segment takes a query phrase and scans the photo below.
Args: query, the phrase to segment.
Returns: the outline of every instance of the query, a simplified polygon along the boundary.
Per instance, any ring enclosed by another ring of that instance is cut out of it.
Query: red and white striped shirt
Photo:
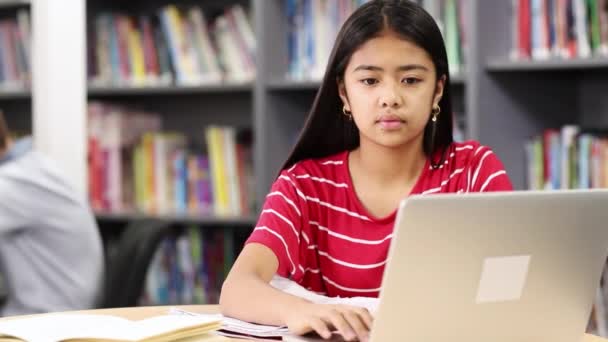
[[[331,297],[378,296],[397,210],[385,218],[376,218],[369,214],[356,196],[348,169],[348,150],[331,156],[319,159],[300,161],[288,170],[283,171],[273,185],[267,197],[256,227],[246,242],[263,244],[274,252],[279,262],[278,275],[290,278],[308,289]],[[490,149],[474,141],[462,143],[453,143],[450,147],[444,164],[438,169],[432,171],[428,159],[423,171],[410,194],[457,193],[512,190],[512,185],[501,162]]]

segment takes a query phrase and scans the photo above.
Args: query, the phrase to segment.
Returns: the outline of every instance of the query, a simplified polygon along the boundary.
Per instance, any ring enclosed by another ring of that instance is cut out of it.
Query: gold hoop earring
[[[441,111],[441,109],[439,105],[436,105],[432,110],[432,121],[435,122],[437,121],[437,117],[438,117]]]
[[[441,108],[437,104],[432,110],[432,117],[431,122],[432,120],[431,131],[431,139],[430,143],[431,149],[431,156],[434,152],[436,143],[437,119],[441,111]],[[432,162],[432,168],[435,169],[439,168],[440,164],[434,164],[434,162]]]
[[[352,120],[352,112],[351,112],[347,110],[345,104],[342,109],[343,114],[350,120]]]

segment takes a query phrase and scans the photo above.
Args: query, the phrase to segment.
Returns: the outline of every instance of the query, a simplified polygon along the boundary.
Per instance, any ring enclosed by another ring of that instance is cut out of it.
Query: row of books
[[[255,55],[256,41],[248,15],[243,7],[237,4],[227,8],[223,13],[210,21],[200,7],[181,8],[174,5],[168,5],[160,9],[153,15],[130,16],[117,13],[103,13],[97,16],[89,34],[88,77],[93,85],[108,86],[149,86],[174,84],[179,85],[197,85],[224,82],[249,82],[255,77]]]
[[[466,0],[423,0],[422,3],[424,7],[435,20],[441,30],[445,43],[450,73],[457,74],[464,72],[464,66],[466,62],[465,54],[466,48],[466,31],[468,20],[467,16],[468,10],[467,6],[470,6],[470,2]]]
[[[287,33],[288,78],[295,80],[318,80],[322,78],[338,31],[346,19],[355,9],[369,0],[285,0],[285,13],[287,20]]]
[[[31,82],[31,40],[30,15],[28,9],[19,9],[16,14],[16,18],[0,19],[0,89],[4,89],[8,90],[15,89],[22,89],[29,86]]]
[[[542,134],[531,139],[526,144],[527,176],[528,188],[532,190],[580,189],[603,188],[608,187],[608,135],[601,132],[583,130],[575,125],[567,125],[559,129],[546,129]]]
[[[181,232],[168,236],[162,240],[148,268],[143,292],[138,303],[143,306],[152,305],[205,304],[218,304],[222,284],[234,261],[234,234],[228,229],[203,230],[199,227],[193,226],[185,229]]]
[[[512,0],[513,4],[512,21],[512,59],[527,59],[542,60],[553,58],[571,59],[576,58],[587,58],[593,56],[608,56],[608,0]]]
[[[93,209],[99,212],[119,213],[140,212],[148,214],[208,215],[213,216],[245,216],[250,214],[254,205],[251,151],[251,136],[245,132],[238,136],[234,127],[209,126],[201,129],[200,139],[186,137],[181,133],[163,131],[161,116],[156,113],[138,111],[100,102],[91,102],[88,106],[88,161],[89,197]],[[196,146],[199,140],[205,146]]]

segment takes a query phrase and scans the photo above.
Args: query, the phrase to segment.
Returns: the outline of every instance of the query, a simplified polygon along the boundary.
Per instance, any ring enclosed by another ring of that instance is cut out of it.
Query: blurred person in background
[[[33,149],[31,137],[27,137],[16,140],[11,139],[4,117],[0,111],[0,273],[7,297],[0,308],[0,316],[5,316],[93,308],[99,299],[103,278],[104,268],[102,243],[94,216],[84,196],[71,187],[59,168],[52,161]]]

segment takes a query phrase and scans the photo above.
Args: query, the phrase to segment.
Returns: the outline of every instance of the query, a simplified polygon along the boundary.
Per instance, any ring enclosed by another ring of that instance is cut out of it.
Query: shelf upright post
[[[56,161],[73,186],[84,194],[86,190],[87,179],[86,150],[87,143],[86,114],[86,79],[85,0],[31,0],[32,22],[32,83],[33,133],[35,147]]]

